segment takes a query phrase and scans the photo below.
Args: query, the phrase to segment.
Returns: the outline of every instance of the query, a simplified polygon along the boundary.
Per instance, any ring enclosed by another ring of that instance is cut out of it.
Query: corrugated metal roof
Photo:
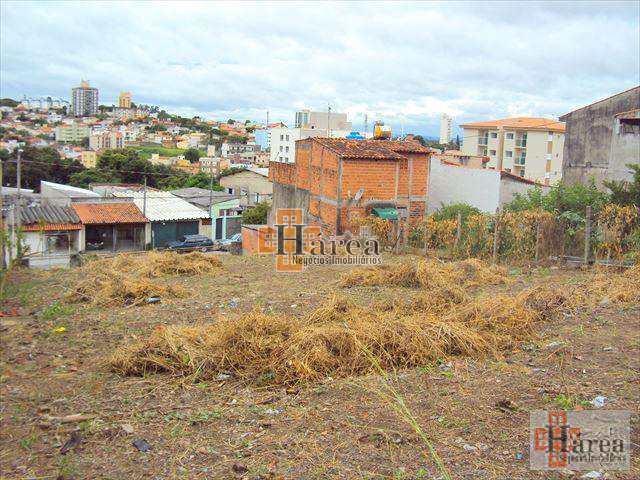
[[[147,192],[146,199],[146,206],[145,208],[144,192],[130,192],[114,192],[114,196],[119,197],[133,197],[133,201],[140,210],[145,212],[145,215],[151,222],[158,221],[194,220],[198,219],[209,218],[209,214],[196,206],[179,197],[165,191],[155,191]]]
[[[72,208],[52,205],[45,205],[43,206],[36,206],[26,207],[21,209],[21,215],[22,225],[39,224],[45,223],[54,224],[70,224],[79,223],[80,219],[76,213]]]
[[[102,203],[75,203],[71,205],[75,211],[83,224],[118,224],[141,223],[147,223],[148,221],[138,208],[133,202],[128,202],[108,203],[104,202]]]

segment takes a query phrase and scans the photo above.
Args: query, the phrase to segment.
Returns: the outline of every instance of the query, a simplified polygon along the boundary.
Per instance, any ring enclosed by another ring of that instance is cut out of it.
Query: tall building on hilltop
[[[453,133],[453,118],[447,114],[443,113],[440,119],[440,133],[439,144],[447,144],[452,141]]]
[[[71,101],[71,114],[77,117],[94,115],[98,113],[98,89],[90,87],[88,82],[82,81],[79,87],[72,88]]]
[[[132,108],[131,107],[132,102],[131,99],[131,93],[129,92],[121,92],[119,96],[119,108],[128,109]]]

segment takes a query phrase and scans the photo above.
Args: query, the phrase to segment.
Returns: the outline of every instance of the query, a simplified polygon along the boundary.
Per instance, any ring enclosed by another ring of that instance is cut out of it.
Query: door
[[[222,239],[223,237],[223,218],[216,218],[215,231],[215,239]]]
[[[156,248],[163,248],[170,242],[179,240],[185,235],[194,234],[198,234],[198,221],[194,221],[172,222],[169,221],[165,222],[152,222],[153,242],[153,246]]]

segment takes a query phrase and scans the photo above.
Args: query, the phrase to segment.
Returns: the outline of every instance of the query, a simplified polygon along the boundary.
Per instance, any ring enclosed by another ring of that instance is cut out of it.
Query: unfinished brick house
[[[326,234],[338,235],[350,231],[354,234],[358,232],[358,218],[384,211],[390,218],[399,217],[420,218],[425,210],[428,169],[431,150],[413,141],[353,140],[338,138],[321,138],[316,137],[297,141],[295,163],[271,162],[269,174],[274,186],[272,208],[268,223],[273,224],[276,208],[301,208],[307,213],[306,224],[320,225]]]

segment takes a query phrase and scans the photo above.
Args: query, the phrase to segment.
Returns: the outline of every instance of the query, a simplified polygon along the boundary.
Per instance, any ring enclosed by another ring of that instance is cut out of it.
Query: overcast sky
[[[189,116],[200,114],[208,118],[264,121],[269,109],[270,119],[292,123],[297,108],[325,109],[329,102],[335,111],[346,112],[356,128],[361,128],[364,113],[368,113],[370,123],[380,118],[399,130],[437,135],[440,112],[449,112],[460,122],[519,115],[555,117],[640,83],[640,2],[534,3],[513,4],[502,2],[481,5],[468,3],[282,3],[138,2],[34,3],[1,1],[0,96],[7,97],[50,95],[69,99],[71,89],[83,78],[99,89],[101,103],[112,104],[121,90],[131,91],[135,102],[159,105],[169,111]]]

